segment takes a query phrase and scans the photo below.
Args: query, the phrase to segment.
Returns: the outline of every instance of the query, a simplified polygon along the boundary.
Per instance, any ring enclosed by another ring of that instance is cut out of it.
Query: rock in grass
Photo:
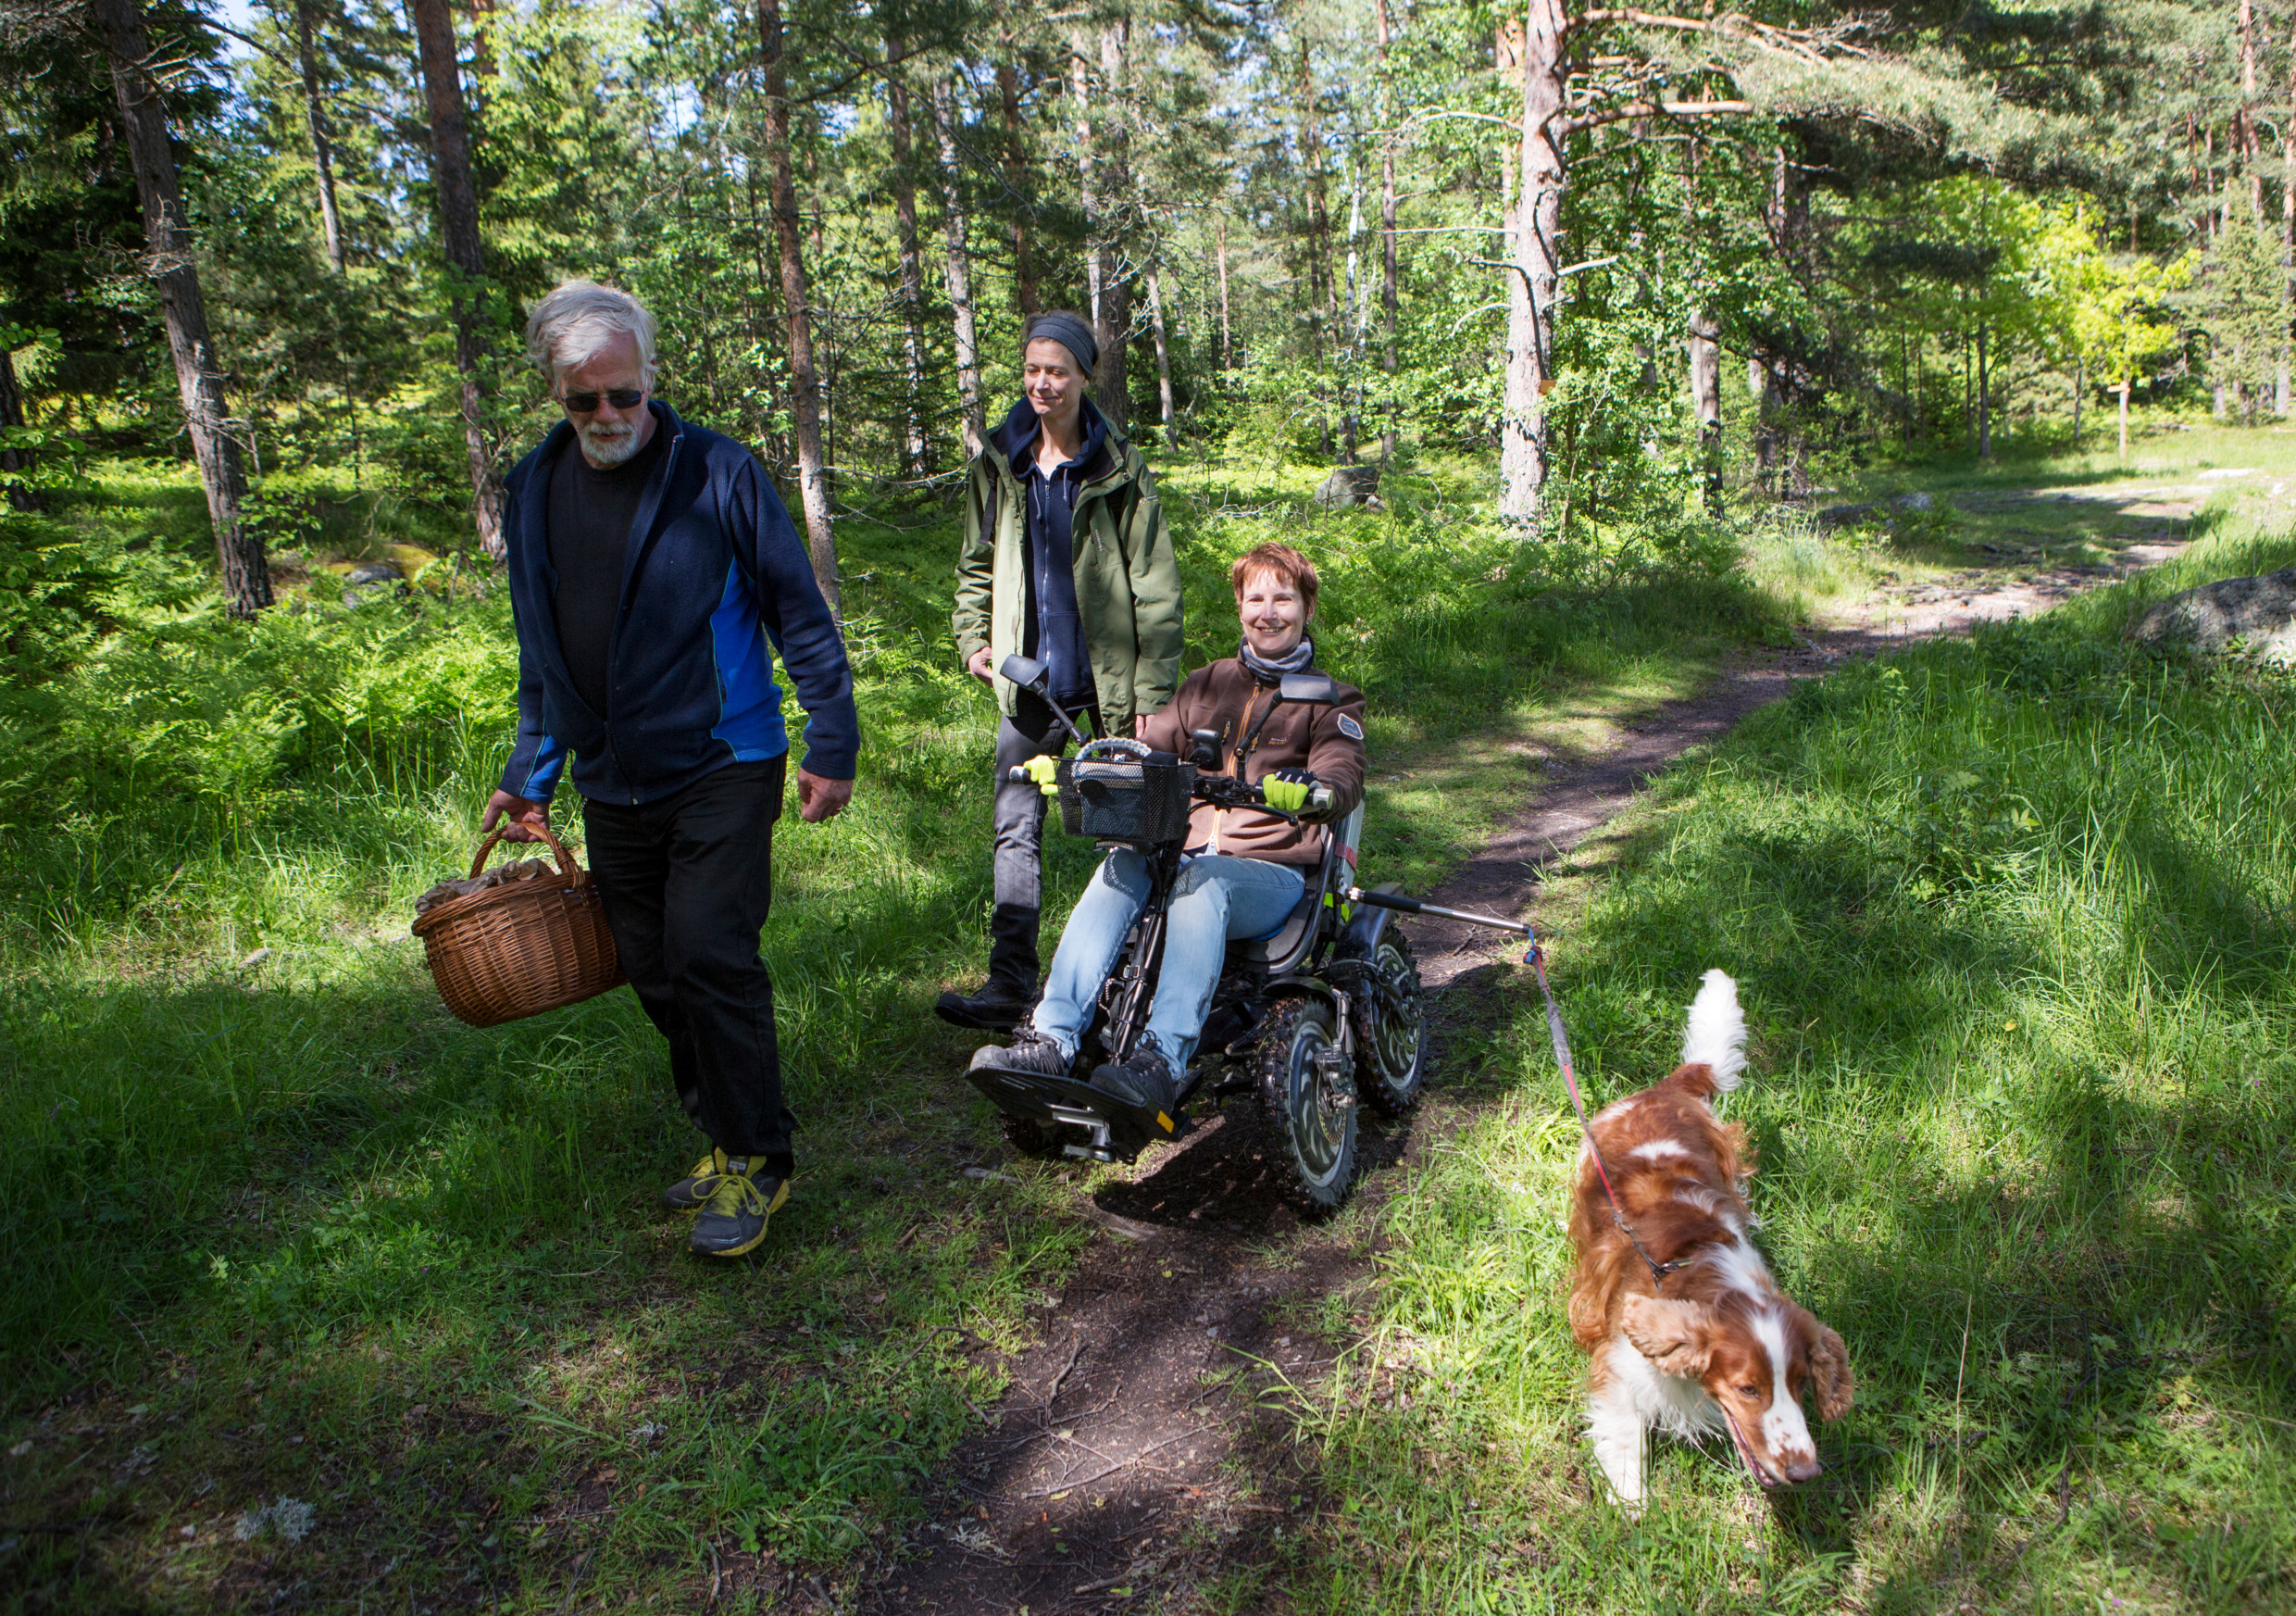
[[[1313,502],[1319,509],[1331,510],[1375,505],[1381,470],[1376,465],[1336,466],[1313,495]]]
[[[347,576],[348,583],[355,586],[388,583],[401,580],[406,575],[396,564],[387,561],[366,561],[354,566]]]
[[[2235,639],[2243,640],[2250,651],[2278,661],[2296,661],[2296,566],[2266,575],[2222,580],[2172,595],[2148,610],[2129,633],[2140,643],[2186,644],[2203,651],[2221,651]]]

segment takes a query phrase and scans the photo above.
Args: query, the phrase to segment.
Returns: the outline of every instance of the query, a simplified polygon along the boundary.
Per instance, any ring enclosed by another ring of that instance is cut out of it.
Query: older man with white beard
[[[794,1121],[782,1098],[771,983],[757,946],[771,898],[771,833],[782,806],[788,741],[771,661],[777,650],[807,714],[805,758],[797,774],[800,818],[817,823],[842,809],[851,795],[860,734],[842,640],[784,507],[748,448],[688,422],[653,397],[655,321],[634,297],[587,281],[561,284],[531,312],[528,354],[547,377],[567,420],[505,480],[507,561],[520,655],[518,738],[484,825],[507,816],[511,840],[532,840],[567,762],[581,798],[591,866],[621,959],[643,1008],[669,1042],[672,1079],[711,1150],[663,1195],[672,1209],[698,1214],[690,1243],[698,1254],[734,1258],[757,1247],[788,1193]]]

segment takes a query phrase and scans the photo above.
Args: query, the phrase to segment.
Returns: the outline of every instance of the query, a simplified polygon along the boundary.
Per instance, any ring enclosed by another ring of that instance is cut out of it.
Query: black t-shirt
[[[609,658],[631,528],[649,477],[662,456],[668,436],[658,420],[647,445],[622,465],[603,470],[593,468],[580,453],[579,443],[569,444],[559,457],[549,484],[546,525],[552,565],[557,575],[554,609],[562,653],[576,690],[600,717],[608,716]]]

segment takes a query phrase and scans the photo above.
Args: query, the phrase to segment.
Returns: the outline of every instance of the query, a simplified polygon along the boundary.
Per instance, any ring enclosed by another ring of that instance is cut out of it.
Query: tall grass
[[[1608,1503],[1579,1430],[1582,1369],[1563,1314],[1570,1256],[1561,1224],[1577,1144],[1532,997],[1491,1046],[1479,1109],[1388,1210],[1379,1333],[1335,1399],[1303,1424],[1329,1506],[1318,1544],[1275,1575],[1296,1610],[2266,1611],[2296,1599],[2296,750],[2289,675],[2145,651],[2121,632],[2163,590],[2288,564],[2296,541],[2217,537],[2172,570],[1958,644],[1936,644],[1809,685],[1654,791],[1622,869],[1550,913],[1560,990],[1596,1104],[1668,1071],[1698,972],[1717,965],[1738,976],[1755,1033],[1748,1088],[1728,1101],[1762,1152],[1753,1199],[1781,1283],[1847,1337],[1859,1386],[1855,1409],[1820,1437],[1825,1478],[1768,1503],[1752,1494],[1729,1452],[1656,1444],[1651,1512],[1631,1523]]]

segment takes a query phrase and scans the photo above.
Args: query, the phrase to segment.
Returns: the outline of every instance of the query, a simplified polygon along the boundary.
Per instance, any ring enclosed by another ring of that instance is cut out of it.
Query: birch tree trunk
[[[146,233],[144,272],[152,280],[161,308],[188,432],[199,468],[220,564],[222,592],[231,615],[249,619],[273,600],[261,539],[243,520],[247,487],[238,442],[231,436],[220,366],[206,319],[165,108],[160,96],[146,25],[138,0],[97,0],[92,10],[102,31]]]
[[[1011,231],[1015,268],[1015,296],[1023,321],[1042,310],[1032,255],[1029,222],[1033,213],[1033,193],[1020,106],[1017,71],[1008,56],[998,63],[996,75],[1005,135],[1004,176],[1014,211]],[[1004,42],[1009,50],[1011,42],[1008,34]]]
[[[1988,323],[1980,321],[1977,329],[1978,401],[1978,452],[1979,460],[1990,460],[1991,457],[1991,434]]]
[[[1217,272],[1221,334],[1221,367],[1224,373],[1233,371],[1234,360],[1225,222],[1218,225],[1216,236],[1216,257]]]
[[[1145,269],[1143,278],[1147,294],[1151,327],[1157,364],[1162,424],[1167,446],[1178,449],[1175,406],[1168,356],[1167,335],[1162,307],[1159,270],[1152,265]]]
[[[819,394],[811,331],[800,213],[793,177],[783,26],[780,0],[758,0],[771,213],[774,220],[791,367],[792,414],[803,513],[812,567],[826,601],[842,624],[839,573],[823,452]]]
[[[1719,328],[1707,300],[1710,291],[1702,273],[1697,300],[1687,321],[1687,347],[1690,390],[1698,428],[1703,504],[1709,515],[1720,516],[1723,507],[1723,483]],[[1694,235],[1698,220],[1698,182],[1702,147],[1695,138],[1685,147],[1686,223]]]
[[[309,0],[298,0],[294,12],[301,78],[306,99],[307,128],[313,149],[325,250],[331,268],[338,277],[344,272],[344,256],[333,169],[331,131],[322,107]]]
[[[899,68],[904,44],[897,30],[889,28],[886,34],[888,124],[898,261],[898,295],[902,310],[905,372],[905,471],[911,476],[930,475],[932,452],[925,423],[925,371],[921,323],[923,299],[909,91]]]
[[[941,158],[940,174],[946,247],[945,267],[946,287],[951,305],[965,452],[968,461],[981,454],[985,442],[976,317],[961,187],[961,170],[955,132],[955,99],[952,82],[943,79],[934,86],[935,128]]]
[[[1510,334],[1505,378],[1501,450],[1502,517],[1512,524],[1535,525],[1541,516],[1549,464],[1543,402],[1553,384],[1551,363],[1554,312],[1562,243],[1561,208],[1567,179],[1563,144],[1567,69],[1564,51],[1566,19],[1560,0],[1529,0],[1522,44],[1523,88],[1516,227],[1511,233],[1514,285],[1510,287]],[[1523,298],[1519,330],[1514,300]]]
[[[1392,114],[1387,55],[1391,38],[1389,0],[1375,0],[1378,117],[1380,123],[1381,181],[1379,210],[1381,241],[1382,274],[1380,301],[1382,335],[1381,367],[1389,390],[1382,426],[1380,453],[1382,463],[1392,459],[1397,447],[1399,402],[1392,394],[1398,361],[1399,293],[1398,207],[1395,174],[1395,135],[1391,126]]]
[[[2118,452],[2121,458],[2126,459],[2128,447],[2128,424],[2131,379],[2125,373],[2118,382]]]
[[[455,35],[445,0],[411,0],[431,136],[432,178],[451,287],[450,307],[455,332],[455,355],[476,532],[484,554],[499,561],[505,553],[501,517],[503,495],[485,433],[482,370],[490,351],[485,327],[483,269],[467,115],[459,77]]]

